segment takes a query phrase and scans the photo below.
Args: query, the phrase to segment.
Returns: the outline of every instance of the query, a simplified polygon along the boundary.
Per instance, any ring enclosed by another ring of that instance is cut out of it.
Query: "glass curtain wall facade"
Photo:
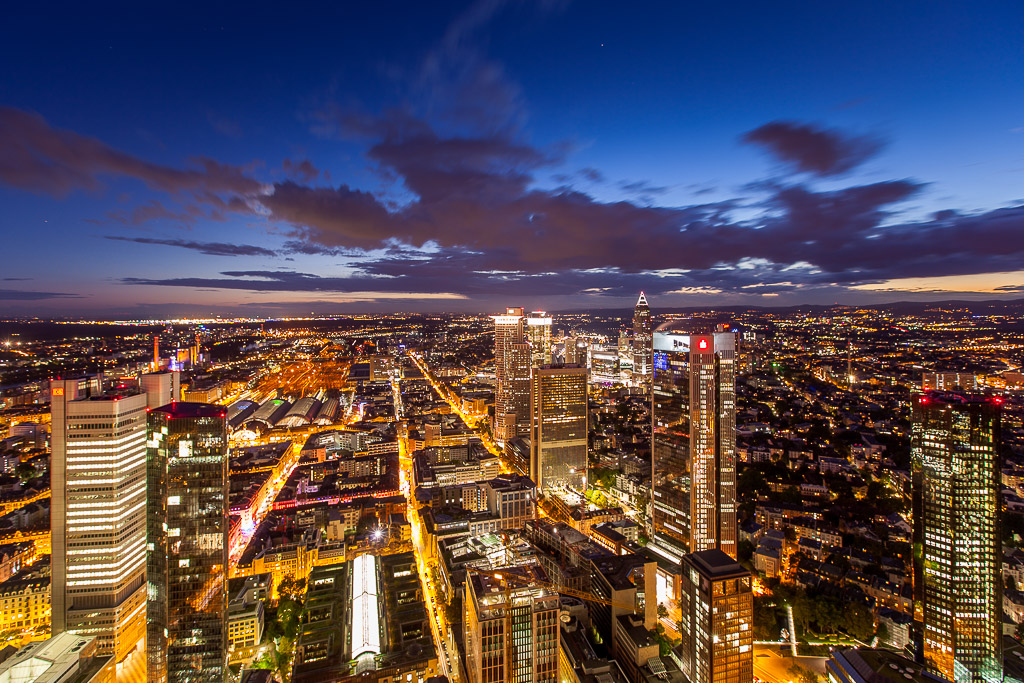
[[[495,440],[500,445],[517,436],[525,436],[530,430],[530,383],[532,351],[526,335],[524,311],[522,307],[509,307],[503,315],[491,316],[495,324],[495,419],[493,432]]]
[[[681,655],[682,669],[691,681],[705,681],[711,683],[750,683],[753,678],[753,599],[750,573],[721,550],[713,549],[685,555],[682,562],[681,601],[683,632]]]
[[[1000,459],[999,455],[1001,408],[998,400],[954,392],[930,392],[913,398],[912,452],[914,485],[915,611],[921,627],[920,652],[928,669],[955,683],[1002,680],[1002,582],[1000,508]]]
[[[227,675],[228,641],[227,625],[228,509],[228,448],[225,408],[209,404],[173,403],[149,412],[148,471],[148,645],[149,680],[174,683],[224,681]]]
[[[531,347],[531,366],[536,367],[552,364],[551,345],[551,331],[553,319],[543,311],[534,311],[529,314],[526,319],[528,341]]]
[[[574,365],[560,366],[547,365],[534,368],[533,373],[531,397],[532,430],[531,437],[531,476],[540,492],[558,488],[565,488],[581,493],[586,489],[587,473],[588,418],[587,373],[585,368]]]
[[[735,558],[737,538],[735,436],[735,332],[694,335],[678,332],[664,326],[653,334],[652,431],[652,460],[653,522],[656,547],[676,559],[689,552],[718,548]]]
[[[559,614],[559,595],[545,588],[522,586],[505,587],[503,583],[489,576],[469,573],[465,584],[464,619],[466,650],[466,670],[470,683],[556,683],[558,679],[558,664],[560,641]],[[510,643],[504,639],[509,628]],[[507,667],[506,658],[511,658],[512,665]],[[502,571],[518,571],[514,567]],[[531,566],[526,571],[535,571]]]

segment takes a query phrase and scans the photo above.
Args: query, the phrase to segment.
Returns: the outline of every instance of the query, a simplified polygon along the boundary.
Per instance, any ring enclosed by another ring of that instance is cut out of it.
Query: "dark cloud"
[[[61,299],[84,298],[77,294],[49,292],[0,289],[0,300],[7,301],[35,301],[51,299]]]
[[[18,188],[61,196],[75,189],[95,190],[101,187],[101,177],[117,176],[137,179],[153,189],[173,193],[201,190],[208,193],[229,193],[252,194],[259,191],[260,184],[246,176],[240,168],[223,164],[209,158],[195,158],[191,169],[178,169],[148,162],[110,147],[101,141],[66,130],[53,128],[39,115],[8,107],[0,107],[0,182]]]
[[[310,255],[343,256],[366,256],[365,250],[351,248],[335,247],[331,247],[311,242],[300,240],[289,240],[284,243],[282,253]]]
[[[177,210],[172,210],[159,201],[155,200],[150,200],[145,203],[135,207],[128,211],[112,211],[107,213],[107,218],[112,221],[127,225],[138,226],[154,221],[165,220],[189,226],[194,225],[199,219],[214,220],[224,217],[219,213],[207,212],[197,205],[189,204]]]
[[[388,211],[372,194],[350,188],[344,185],[334,188],[315,188],[289,181],[275,184],[272,194],[261,198],[262,205],[270,212],[272,219],[293,225],[304,235],[316,235],[313,241],[325,246],[338,246],[372,248],[379,246],[395,235],[397,225]]]
[[[444,291],[414,283],[412,279],[394,279],[363,276],[347,277],[322,277],[314,274],[289,271],[224,271],[221,278],[200,278],[196,277],[159,279],[124,277],[123,282],[130,284],[215,288],[264,292],[272,291],[335,292],[351,292],[362,291],[427,293]]]
[[[256,181],[243,169],[205,159],[188,171],[152,164],[75,133],[54,128],[34,114],[0,108],[0,183],[59,194],[75,188],[95,188],[104,174],[136,178],[169,195],[111,216],[132,225],[161,220],[192,224],[215,222],[232,213],[286,228],[286,243],[279,249],[214,241],[121,237],[111,239],[182,248],[213,255],[254,256],[321,255],[345,258],[351,277],[236,271],[213,278],[149,278],[125,280],[134,284],[279,291],[426,293],[443,291],[482,297],[497,291],[534,296],[583,293],[618,296],[640,288],[660,293],[716,290],[739,295],[780,293],[881,282],[901,277],[1015,271],[1024,258],[1024,205],[974,213],[945,210],[918,221],[901,220],[900,211],[926,187],[914,180],[891,180],[822,191],[812,183],[772,179],[747,188],[750,198],[677,207],[601,201],[569,187],[543,188],[536,176],[565,162],[566,147],[540,148],[504,124],[447,134],[405,109],[334,119],[366,145],[367,158],[401,190],[392,197],[347,186],[311,186],[312,163],[284,162],[293,178],[268,185]],[[877,143],[805,125],[773,123],[747,134],[749,140],[773,149],[797,167],[819,175],[840,173],[864,159]],[[659,189],[647,183],[629,183],[619,186],[652,195]]]
[[[842,174],[858,166],[876,154],[882,147],[882,141],[868,136],[849,136],[839,131],[788,121],[776,121],[761,126],[741,136],[743,142],[761,146],[774,155],[781,161],[792,166],[795,170],[821,176],[830,176]]]
[[[221,242],[201,242],[177,239],[163,239],[140,237],[104,236],[109,240],[132,242],[141,244],[169,246],[192,250],[203,254],[217,256],[277,256],[275,251],[254,245],[219,243]]]

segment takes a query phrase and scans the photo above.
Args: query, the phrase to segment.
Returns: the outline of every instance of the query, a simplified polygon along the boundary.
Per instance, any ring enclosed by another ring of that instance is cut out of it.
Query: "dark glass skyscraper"
[[[656,548],[677,559],[686,553],[718,548],[735,559],[737,540],[735,438],[735,333],[690,334],[674,330],[672,325],[663,325],[653,336],[652,431],[652,467],[653,521]]]
[[[147,496],[147,559],[148,603],[147,663],[149,680],[174,683],[224,681],[227,675],[228,451],[225,408],[216,405],[177,402],[150,411],[148,419]]]
[[[913,398],[913,423],[912,446],[914,486],[915,593],[916,611],[921,633],[920,652],[929,670],[953,682],[1002,681],[1002,592],[1000,510],[1000,401],[958,392],[930,392]]]

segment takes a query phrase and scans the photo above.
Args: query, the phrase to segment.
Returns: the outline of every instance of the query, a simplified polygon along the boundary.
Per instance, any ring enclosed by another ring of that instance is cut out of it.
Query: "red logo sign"
[[[699,342],[699,349],[701,350],[705,350],[708,348],[708,344],[706,339],[701,339]]]
[[[51,392],[52,397],[53,396],[63,396],[64,394],[64,389],[63,387],[59,387],[57,388],[53,388]]]

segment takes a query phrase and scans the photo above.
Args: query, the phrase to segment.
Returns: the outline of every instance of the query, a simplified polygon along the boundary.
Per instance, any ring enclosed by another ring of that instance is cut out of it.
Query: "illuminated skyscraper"
[[[735,333],[689,334],[675,330],[673,324],[666,324],[653,334],[652,447],[653,522],[656,548],[677,559],[686,553],[718,548],[735,558],[737,541],[735,437]]]
[[[681,669],[689,680],[710,683],[750,683],[753,678],[753,601],[750,573],[734,559],[716,548],[689,554],[683,557],[680,603],[682,619]]]
[[[596,384],[609,386],[621,383],[621,375],[620,358],[617,347],[608,345],[601,345],[595,344],[590,347],[590,359],[591,363],[590,380]]]
[[[645,295],[642,291],[635,306],[633,318],[633,376],[643,383],[649,383],[652,375],[652,325],[651,312]]]
[[[560,487],[582,492],[586,489],[587,471],[588,418],[587,373],[585,368],[575,365],[559,366],[545,365],[533,368],[531,399],[531,412],[532,418],[530,475],[541,492]]]
[[[504,315],[492,316],[495,323],[495,372],[496,378],[494,439],[500,444],[519,435],[526,436],[530,429],[530,382],[532,351],[526,336],[523,307],[508,307]]]
[[[915,552],[915,597],[921,629],[920,654],[930,671],[954,682],[1002,681],[1002,582],[1000,508],[1000,401],[958,392],[930,392],[913,398],[912,452],[914,485],[914,541],[920,552]]]
[[[588,368],[589,342],[586,338],[578,337],[568,337],[565,341],[565,347],[564,360],[566,364],[575,364],[585,368]]]
[[[470,683],[553,683],[557,682],[560,633],[559,622],[559,595],[547,588],[514,585],[506,592],[503,583],[493,577],[469,572],[467,576],[464,594],[464,616],[466,669]],[[537,565],[527,565],[522,567],[506,568],[502,572],[533,575],[541,579],[545,578]]]
[[[228,449],[225,408],[216,405],[178,402],[149,411],[147,534],[148,627],[147,650],[149,680],[173,683],[223,681],[227,678],[228,637],[227,626],[228,512]]]
[[[51,577],[52,634],[64,632],[96,637],[99,654],[114,655],[120,680],[145,680],[143,651],[146,617],[145,561],[146,555],[146,395],[137,389],[104,390],[101,377],[51,380],[51,419],[52,441],[51,476]]]
[[[979,390],[977,376],[972,373],[948,372],[925,372],[922,376],[922,388],[924,392],[935,390],[964,391],[973,392]]]
[[[528,340],[530,344],[532,357],[531,366],[536,367],[552,364],[551,351],[551,334],[552,318],[542,311],[536,311],[529,314],[526,319],[526,328]]]

